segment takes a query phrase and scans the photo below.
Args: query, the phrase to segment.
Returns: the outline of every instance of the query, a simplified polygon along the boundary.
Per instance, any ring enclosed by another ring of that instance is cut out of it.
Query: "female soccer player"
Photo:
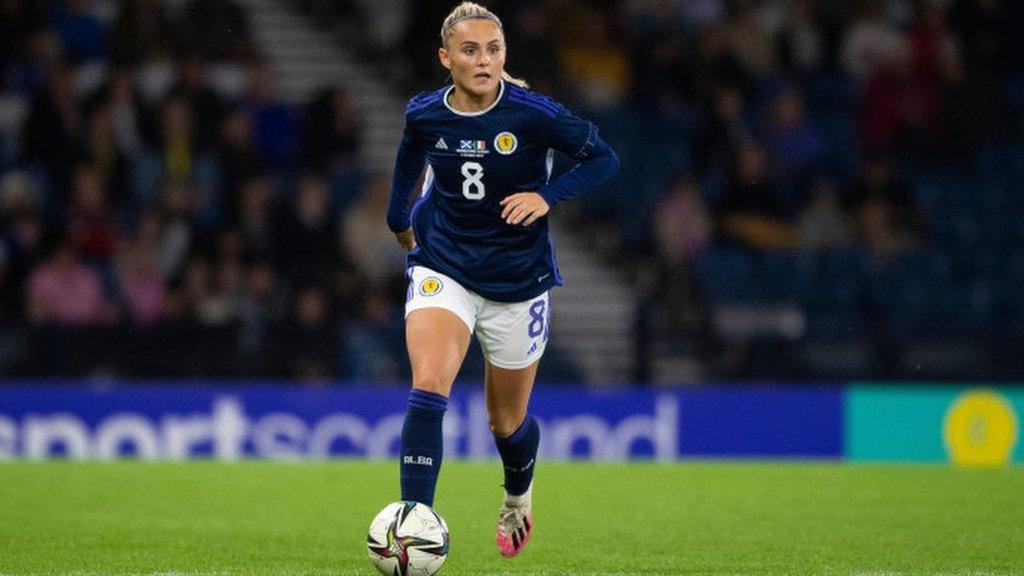
[[[452,85],[413,97],[406,108],[404,136],[397,154],[387,223],[401,244],[409,250],[406,334],[413,379],[401,440],[400,480],[402,499],[432,505],[442,458],[442,422],[453,383],[475,330],[485,358],[485,393],[490,425],[504,466],[505,494],[497,528],[497,544],[501,554],[514,557],[527,544],[532,529],[532,482],[540,428],[526,412],[537,370],[549,333],[549,288],[561,283],[548,233],[547,214],[558,202],[581,195],[614,174],[619,160],[591,123],[575,117],[556,102],[530,91],[504,71],[506,48],[500,19],[481,5],[464,1],[443,21],[439,59],[451,73]],[[572,170],[550,182],[553,149],[561,150],[579,162]],[[408,198],[426,163],[422,193],[409,214]]]

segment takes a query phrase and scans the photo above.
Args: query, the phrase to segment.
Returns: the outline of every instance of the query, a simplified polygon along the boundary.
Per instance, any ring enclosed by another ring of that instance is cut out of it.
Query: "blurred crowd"
[[[863,267],[838,283],[872,283],[905,254],[924,254],[921,265],[999,318],[1001,299],[971,296],[982,279],[996,296],[1024,281],[1019,187],[1024,161],[1013,164],[1024,120],[1024,4],[1007,0],[631,0],[482,1],[503,18],[509,43],[508,70],[598,123],[623,160],[620,177],[573,206],[562,207],[559,217],[579,216],[580,233],[615,239],[600,242],[620,264],[656,278],[649,288],[661,335],[692,334],[706,343],[707,305],[723,298],[758,301],[778,290],[735,290],[771,281],[748,273],[772,259],[783,278],[817,274],[805,254],[842,254],[840,266]],[[117,327],[142,332],[168,326],[230,327],[247,362],[228,374],[395,379],[402,377],[402,253],[384,225],[389,175],[367,174],[360,165],[361,115],[343,87],[333,87],[301,106],[279,99],[272,69],[260,59],[242,8],[230,0],[0,0],[0,321],[9,326]],[[344,32],[336,40],[356,50],[400,91],[410,94],[447,82],[436,56],[438,28],[453,3],[400,0],[289,1],[325,26]],[[836,282],[809,282],[785,298],[846,302],[852,315],[827,324],[847,332],[860,315],[878,312],[853,289],[816,294]],[[1007,266],[978,270],[979,254],[994,255]],[[991,251],[990,234],[1001,234],[1001,251]],[[260,360],[276,354],[287,360],[268,364]]]
[[[628,2],[568,0],[528,2],[487,2],[504,18],[510,46],[507,68],[579,111],[593,116],[616,141],[630,145],[624,153],[637,161],[628,171],[654,157],[664,161],[655,175],[642,175],[640,188],[655,180],[656,192],[634,191],[609,190],[616,217],[631,206],[658,218],[636,237],[626,237],[627,248],[647,247],[652,240],[671,258],[692,251],[710,237],[763,249],[819,246],[858,242],[881,253],[912,244],[922,231],[911,193],[899,182],[904,165],[963,160],[991,141],[1020,136],[1020,112],[1008,98],[1024,76],[1024,49],[1018,38],[1024,27],[1024,6],[1000,0],[861,0],[853,3],[800,0],[640,0]],[[419,61],[413,83],[420,86],[444,81],[430,45],[437,30],[425,25],[412,30],[406,50],[409,59]],[[447,5],[409,2],[413,22],[440,22]],[[623,114],[630,117],[636,135],[620,130]],[[653,210],[650,195],[667,209]],[[663,129],[654,131],[643,119]]]
[[[721,368],[712,377],[814,377],[810,371],[756,371],[749,357],[724,365],[716,356],[745,357],[759,336],[773,333],[782,339],[861,340],[878,361],[852,365],[849,373],[880,378],[902,374],[894,358],[909,337],[980,342],[1022,333],[1024,278],[1024,201],[1020,193],[1024,131],[1024,3],[1002,0],[646,0],[626,1],[545,0],[487,3],[503,17],[510,45],[507,68],[596,122],[623,159],[619,179],[583,200],[579,233],[591,234],[621,266],[635,269],[649,292],[640,321],[648,341],[696,350],[697,357]],[[444,81],[427,46],[436,30],[424,25],[407,44],[407,58],[417,59],[413,84]],[[720,351],[715,347],[733,336],[716,325],[715,311],[730,307],[765,310]],[[439,22],[445,11],[432,3],[408,3],[414,22]],[[789,330],[788,316],[776,314],[781,305],[794,305],[804,319],[802,331]],[[786,366],[778,346],[771,346],[763,365]],[[965,366],[946,374],[980,374]],[[640,380],[651,373],[640,365]],[[602,242],[610,232],[618,241]]]
[[[280,376],[398,378],[394,360],[373,350],[389,351],[396,307],[387,295],[402,295],[403,253],[383,226],[388,179],[359,170],[360,120],[344,88],[329,89],[301,107],[277,99],[271,72],[255,52],[244,12],[234,2],[221,0],[34,1],[6,0],[0,3],[0,222],[0,322],[13,326],[125,327],[142,330],[172,323],[210,327],[239,326],[240,349],[256,360],[269,353],[293,357],[267,373],[265,363],[254,361],[242,374]],[[371,354],[346,358],[346,349],[368,349]]]

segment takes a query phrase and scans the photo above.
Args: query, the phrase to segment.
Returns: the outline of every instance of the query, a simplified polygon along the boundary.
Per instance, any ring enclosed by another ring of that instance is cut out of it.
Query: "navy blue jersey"
[[[451,277],[470,290],[491,301],[514,302],[528,300],[561,283],[545,216],[529,226],[507,224],[501,217],[503,198],[522,191],[538,191],[551,206],[593,188],[615,171],[619,162],[613,151],[599,138],[596,126],[575,116],[554,101],[502,80],[497,100],[485,110],[469,113],[455,111],[447,101],[453,86],[415,96],[406,106],[405,131],[396,162],[388,224],[395,233],[412,227],[418,245],[408,256],[409,265],[424,265]],[[581,163],[553,182],[549,182],[555,148]],[[422,193],[409,214],[408,198],[425,162],[426,171]]]

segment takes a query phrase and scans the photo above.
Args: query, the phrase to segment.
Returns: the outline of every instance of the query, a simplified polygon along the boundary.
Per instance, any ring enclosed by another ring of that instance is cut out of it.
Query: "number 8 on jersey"
[[[461,172],[464,177],[462,185],[462,191],[465,198],[472,200],[479,200],[485,197],[485,188],[482,180],[484,173],[483,166],[477,162],[467,161],[462,164],[461,168]]]

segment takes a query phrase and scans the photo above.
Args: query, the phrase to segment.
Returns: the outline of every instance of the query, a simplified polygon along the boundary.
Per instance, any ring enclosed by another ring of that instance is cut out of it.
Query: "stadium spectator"
[[[404,268],[405,252],[393,242],[393,235],[385,228],[380,227],[379,223],[387,214],[390,177],[379,175],[371,180],[356,203],[348,210],[344,218],[341,241],[345,252],[355,265],[371,290],[384,290],[397,272]]]
[[[568,32],[568,38],[560,48],[561,75],[567,85],[575,86],[574,92],[588,109],[605,109],[620,105],[628,95],[629,87],[632,80],[629,62],[625,54],[616,43],[610,41],[609,21],[598,8],[580,13],[575,24]]]
[[[658,257],[664,266],[674,268],[694,260],[709,244],[711,237],[711,221],[702,199],[696,183],[690,176],[685,175],[677,178],[660,201],[655,212],[654,227]]]
[[[677,9],[681,12],[682,16],[683,22],[688,28],[692,29],[708,22],[719,21],[724,18],[726,14],[727,4],[726,0],[692,0],[678,3]]]
[[[906,38],[902,35],[899,29],[886,15],[886,2],[879,0],[868,0],[862,4],[856,19],[846,32],[841,51],[842,62],[847,73],[862,82],[866,82],[883,68],[890,66],[894,62],[906,59],[908,50]]]
[[[983,76],[984,72],[975,67],[967,68],[963,59],[958,52],[948,51],[941,61],[943,82],[939,114],[942,132],[939,139],[945,146],[945,152],[954,158],[964,158],[984,144],[993,135],[1011,132],[1007,127],[999,125],[999,119],[1013,116],[1003,98],[989,78]]]
[[[245,60],[250,58],[252,51],[246,31],[245,16],[241,8],[236,2],[229,0],[191,0],[181,14],[181,27],[189,31],[181,41],[181,49],[186,53],[197,54],[208,60]]]
[[[194,135],[194,122],[191,105],[185,99],[179,96],[168,101],[163,108],[162,115],[162,128],[158,148],[163,152],[161,161],[164,168],[159,172],[172,183],[180,184],[188,181],[192,178],[194,165],[200,149],[203,145]]]
[[[864,163],[859,180],[849,196],[848,202],[854,217],[858,234],[864,245],[877,260],[884,262],[897,253],[918,247],[923,239],[924,230],[921,218],[910,192],[892,173],[885,161],[875,158]]]
[[[320,285],[313,284],[300,289],[295,300],[292,316],[292,322],[285,324],[277,334],[280,339],[272,344],[278,349],[277,353],[286,353],[291,370],[287,375],[308,383],[320,383],[337,375],[339,362],[338,332],[334,320],[327,291]]]
[[[807,79],[824,65],[825,57],[825,34],[816,18],[816,7],[813,0],[794,0],[787,3],[785,16],[778,34],[778,52],[781,66],[798,78]]]
[[[653,221],[657,266],[657,290],[664,307],[664,315],[661,319],[668,332],[678,332],[693,324],[699,317],[695,304],[696,294],[693,275],[693,263],[710,246],[712,239],[712,223],[711,216],[706,208],[695,180],[689,175],[684,174],[675,179],[657,205]]]
[[[97,61],[105,57],[106,47],[106,31],[103,25],[91,11],[89,4],[86,0],[69,0],[64,6],[55,8],[51,23],[58,35],[64,50],[65,58],[72,64]]]
[[[0,276],[0,317],[15,321],[23,319],[26,308],[24,300],[24,288],[28,277],[32,269],[39,260],[42,250],[42,225],[37,214],[25,212],[14,216],[11,220],[0,249],[3,261]]]
[[[183,271],[186,259],[196,241],[197,233],[194,222],[195,195],[187,185],[173,184],[165,184],[163,193],[158,210],[161,222],[160,241],[158,256],[158,266],[164,278],[169,280],[178,278]]]
[[[271,218],[272,207],[276,194],[271,179],[264,175],[259,175],[247,181],[242,187],[237,219],[247,253],[272,258],[276,255],[277,244],[274,224]]]
[[[25,309],[23,288],[27,277],[40,258],[44,231],[39,212],[39,201],[37,188],[27,173],[11,172],[4,176],[0,184],[0,247],[0,320],[15,321],[22,319]]]
[[[19,214],[26,212],[36,212],[41,206],[41,199],[39,189],[32,177],[25,171],[12,171],[5,174],[0,179],[0,221],[7,223]]]
[[[360,127],[357,111],[348,92],[342,86],[323,91],[306,109],[304,124],[304,147],[303,162],[306,167],[318,173],[324,173],[330,170],[346,172],[356,169],[361,141]]]
[[[15,63],[19,63],[19,57],[26,53],[34,35],[38,32],[43,23],[42,7],[38,3],[27,0],[8,0],[0,3],[0,69],[9,74],[15,67]],[[31,90],[27,85],[21,87]],[[18,80],[11,84],[18,85]]]
[[[227,300],[217,284],[218,278],[212,277],[215,271],[208,260],[198,256],[186,265],[181,294],[174,306],[174,312],[184,318],[209,326],[223,325],[232,320],[233,312],[233,304]]]
[[[109,200],[116,205],[122,205],[132,197],[130,182],[131,158],[118,141],[115,112],[115,108],[106,102],[100,102],[95,107],[89,119],[85,137],[79,146],[78,158],[80,162],[88,163],[93,167],[109,192]]]
[[[781,91],[772,103],[769,110],[770,118],[769,125],[763,141],[770,152],[774,167],[783,174],[799,178],[806,175],[807,170],[813,170],[824,158],[828,151],[826,142],[822,134],[805,115],[802,98],[795,88],[790,87]]]
[[[367,291],[359,306],[359,313],[344,331],[346,348],[345,358],[346,372],[345,376],[357,381],[396,382],[408,376],[403,371],[399,360],[404,352],[401,345],[404,340],[400,323],[395,320],[401,316],[400,309],[387,301],[380,291]]]
[[[159,53],[166,53],[172,47],[174,39],[180,37],[178,29],[166,15],[157,0],[126,0],[120,3],[120,10],[110,32],[110,52],[114,64],[118,66],[136,66]]]
[[[244,250],[242,237],[237,230],[229,230],[224,232],[218,240],[214,284],[214,292],[212,300],[218,303],[219,308],[223,314],[222,322],[226,324],[233,324],[241,318],[241,303],[246,281],[244,261]]]
[[[696,47],[693,51],[692,61],[689,66],[691,81],[690,85],[694,87],[695,96],[702,101],[712,101],[713,91],[720,86],[732,86],[743,90],[747,89],[750,82],[735,54],[730,48],[728,35],[724,25],[718,22],[708,22],[696,32]]]
[[[880,62],[866,82],[861,95],[859,121],[859,135],[865,149],[874,154],[901,151],[911,144],[915,135],[927,130],[927,111],[933,107],[932,95],[918,90],[911,75],[910,63],[906,54],[899,54],[884,62]]]
[[[179,63],[178,83],[174,90],[176,96],[188,104],[188,108],[191,112],[191,131],[197,144],[211,146],[217,142],[217,132],[223,121],[225,110],[220,98],[213,89],[207,78],[208,71],[206,62],[199,57],[190,57]]]
[[[794,207],[785,200],[774,177],[769,174],[767,154],[760,144],[752,141],[742,145],[736,154],[733,170],[729,177],[722,199],[718,206],[719,234],[725,242],[756,250],[793,248],[796,240],[796,233],[792,220]]]
[[[538,3],[524,3],[516,17],[516,25],[507,31],[510,35],[509,43],[517,50],[517,60],[524,63],[529,63],[530,69],[529,79],[532,87],[541,93],[552,92],[562,85],[558,67],[558,53],[550,39],[552,21],[545,7]]]
[[[279,268],[289,284],[295,286],[327,283],[337,262],[338,222],[334,212],[330,208],[327,185],[322,178],[307,177],[300,182],[287,211],[279,224],[274,243],[277,247],[277,260]]]
[[[742,144],[753,138],[753,130],[744,112],[745,99],[738,88],[728,85],[722,85],[715,89],[710,113],[703,127],[695,136],[692,153],[701,175],[707,177],[725,172]]]
[[[250,261],[246,269],[245,285],[239,300],[239,315],[244,328],[243,345],[246,352],[253,356],[257,356],[264,347],[265,333],[269,327],[284,320],[287,316],[288,306],[287,296],[280,285],[275,269],[270,261],[257,259]]]
[[[736,3],[732,16],[726,23],[729,47],[746,76],[753,79],[764,79],[770,77],[776,70],[775,40],[762,21],[761,13],[754,1],[742,0]]]
[[[816,180],[811,186],[808,204],[800,215],[798,223],[799,237],[798,247],[803,250],[820,251],[849,246],[854,243],[854,234],[847,214],[843,209],[841,196],[834,182],[822,178]]]
[[[71,70],[58,63],[47,73],[42,87],[34,93],[29,114],[25,121],[22,133],[22,164],[32,167],[46,174],[50,187],[55,190],[66,190],[70,182],[70,171],[75,162],[77,149],[76,142],[80,131],[82,114],[75,97]]]
[[[135,75],[131,70],[125,69],[113,70],[106,92],[101,96],[106,104],[110,106],[112,118],[113,130],[119,153],[130,159],[140,150],[142,143],[142,138],[140,130],[140,112],[135,89]]]
[[[71,239],[62,237],[57,242],[49,258],[34,269],[27,280],[26,295],[26,317],[35,324],[84,325],[111,322],[115,317],[115,312],[106,300],[102,280],[98,274],[82,262]]]
[[[218,172],[220,176],[220,193],[219,197],[221,224],[237,225],[239,221],[239,208],[241,204],[241,191],[246,183],[255,178],[260,173],[260,163],[253,146],[251,126],[245,113],[236,110],[226,117],[221,126],[220,148],[218,162]]]
[[[158,216],[154,213],[149,213],[142,216],[138,221],[134,236],[122,247],[118,256],[117,269],[121,293],[125,302],[127,315],[134,323],[141,325],[150,325],[162,320],[165,311],[166,283],[159,267],[160,233],[160,224]]]
[[[68,217],[68,229],[78,254],[86,261],[104,269],[111,264],[119,244],[121,232],[112,214],[107,192],[107,186],[99,169],[91,165],[79,165],[74,171],[73,185],[70,210]]]
[[[261,161],[268,169],[282,173],[293,167],[299,156],[301,149],[299,145],[301,137],[300,114],[289,104],[279,99],[270,71],[263,66],[255,65],[247,69],[247,90],[245,106],[249,111],[254,144]]]
[[[965,58],[982,77],[990,77],[1000,73],[1000,69],[1014,56],[1010,46],[1017,42],[1016,34],[1011,32],[1014,28],[1011,3],[999,0],[965,0],[953,3],[947,20],[956,32],[962,46]]]

